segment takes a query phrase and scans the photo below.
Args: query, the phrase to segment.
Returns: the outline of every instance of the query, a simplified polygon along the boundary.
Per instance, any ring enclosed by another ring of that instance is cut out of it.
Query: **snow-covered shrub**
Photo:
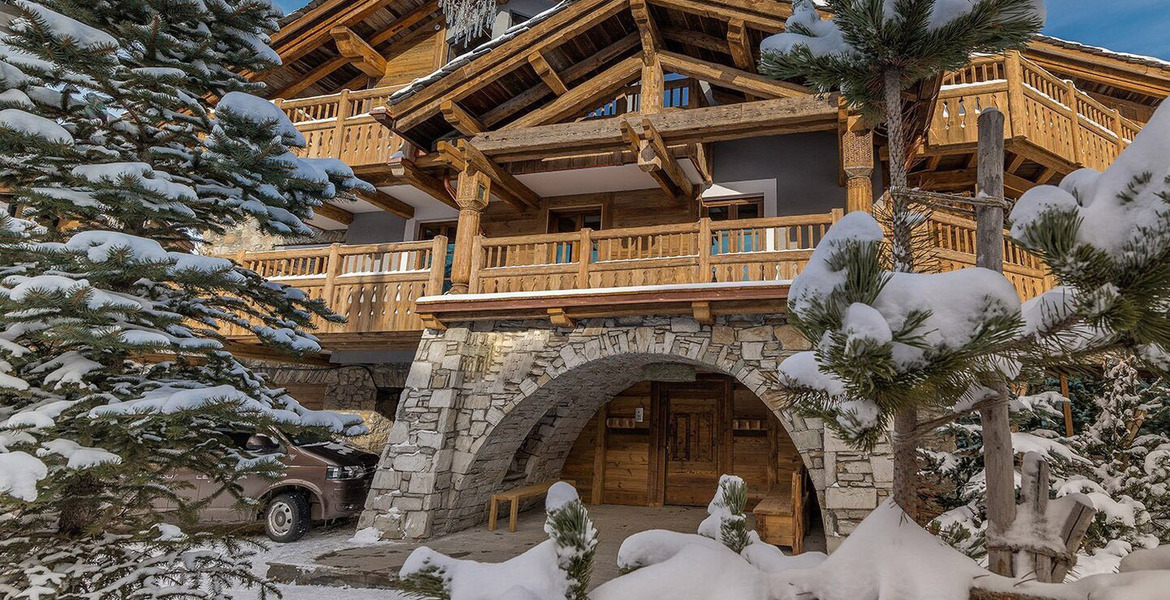
[[[708,516],[698,527],[699,534],[721,542],[738,555],[752,542],[748,529],[745,512],[747,497],[746,485],[742,478],[726,474],[721,476],[715,496],[708,506]]]
[[[275,476],[281,467],[275,456],[257,455],[238,444],[231,435],[277,428],[349,435],[362,432],[360,420],[306,409],[228,354],[218,329],[235,326],[259,343],[299,355],[320,350],[315,338],[303,330],[315,319],[340,319],[300,290],[271,282],[224,259],[198,255],[203,232],[220,232],[249,223],[275,234],[304,233],[313,207],[364,184],[338,161],[311,161],[292,154],[305,140],[273,105],[246,93],[260,88],[238,73],[262,71],[280,62],[266,42],[281,13],[265,0],[19,0],[10,3],[18,16],[0,42],[0,166],[21,218],[0,217],[0,515],[0,598],[225,598],[224,588],[243,583],[274,589],[251,572],[248,543],[223,534],[184,532],[165,520],[189,525],[199,509],[173,472],[192,472],[249,511],[261,509],[241,494],[240,476]]]
[[[486,563],[451,558],[424,546],[413,551],[400,570],[399,589],[416,596],[444,600],[506,600],[539,599],[585,600],[597,542],[597,533],[573,485],[560,481],[551,487],[546,498],[546,519],[544,529],[550,539],[503,563]]]

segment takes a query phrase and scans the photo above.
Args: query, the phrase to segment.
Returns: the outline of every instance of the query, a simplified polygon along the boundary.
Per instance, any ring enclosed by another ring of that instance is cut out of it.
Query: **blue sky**
[[[1046,33],[1061,38],[1119,51],[1154,56],[1170,61],[1170,3],[1166,0],[1046,0],[1048,11],[1048,23]],[[286,13],[296,10],[308,0],[274,0]]]

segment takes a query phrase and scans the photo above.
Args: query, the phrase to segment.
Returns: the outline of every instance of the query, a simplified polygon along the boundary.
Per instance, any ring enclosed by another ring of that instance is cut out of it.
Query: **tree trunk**
[[[885,107],[890,158],[889,165],[891,189],[898,191],[905,190],[908,182],[906,140],[901,99],[901,75],[899,70],[893,69],[885,73]],[[891,227],[893,270],[897,272],[914,272],[914,265],[912,231],[913,227],[910,220],[909,199],[902,194],[891,192]]]
[[[893,493],[895,502],[913,519],[917,519],[918,483],[917,441],[914,436],[918,425],[917,408],[904,408],[896,414],[894,420],[893,450],[894,472]],[[907,153],[901,98],[901,72],[895,69],[886,72],[884,79],[885,105],[890,160],[889,164],[891,190],[905,189],[907,185],[906,157]],[[912,240],[912,227],[909,220],[909,208],[908,199],[900,193],[891,193],[891,227],[893,270],[899,272],[913,272],[914,266]]]
[[[917,457],[918,444],[914,433],[918,423],[917,408],[907,408],[897,412],[894,419],[894,431],[892,447],[893,455],[893,498],[902,510],[914,520],[918,521],[918,491],[919,467]]]
[[[80,537],[84,535],[93,527],[101,512],[99,496],[101,485],[97,479],[87,474],[80,474],[73,479],[70,485],[65,488],[70,491],[62,498],[58,518],[58,533],[68,537]]]

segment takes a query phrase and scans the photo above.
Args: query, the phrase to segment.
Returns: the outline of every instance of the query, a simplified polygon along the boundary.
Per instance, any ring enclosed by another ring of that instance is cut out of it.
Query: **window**
[[[763,196],[754,196],[756,197],[741,198],[729,200],[718,200],[704,201],[702,205],[702,216],[707,217],[714,221],[720,221],[758,218],[763,216]]]
[[[455,241],[457,226],[457,221],[446,221],[442,222],[422,223],[419,224],[417,239],[421,241],[432,240],[439,236],[446,236],[449,244]]]
[[[603,228],[602,211],[600,207],[586,209],[558,211],[550,211],[548,233],[568,233],[577,232],[587,228],[594,230],[599,230]]]
[[[550,211],[548,229],[549,233],[571,233],[578,232],[584,229],[598,230],[602,229],[602,211],[601,207],[559,211]],[[570,263],[575,260],[574,253],[575,242],[557,242],[555,246],[555,263],[560,264]],[[596,261],[596,249],[594,248],[591,253]]]

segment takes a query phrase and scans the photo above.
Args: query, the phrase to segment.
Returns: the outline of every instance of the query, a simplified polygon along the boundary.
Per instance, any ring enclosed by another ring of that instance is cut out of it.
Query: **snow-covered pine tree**
[[[546,503],[546,520],[544,529],[556,546],[558,566],[568,579],[565,600],[586,600],[598,541],[597,532],[585,507],[572,485],[564,482],[559,482],[550,488]]]
[[[738,555],[753,542],[752,535],[748,530],[746,514],[747,492],[746,484],[742,478],[731,475],[721,475],[716,493],[708,507],[708,517],[699,525],[698,533],[722,543]]]
[[[1096,420],[1086,431],[1076,437],[1074,446],[1081,455],[1092,459],[1082,470],[1083,479],[1072,477],[1064,483],[1065,491],[1106,495],[1100,500],[1101,509],[1087,536],[1087,541],[1095,547],[1102,547],[1111,540],[1122,540],[1136,547],[1151,547],[1170,541],[1170,439],[1164,432],[1149,430],[1145,422],[1167,410],[1166,397],[1170,392],[1160,385],[1150,386],[1128,360],[1121,359],[1107,368],[1105,376],[1107,385],[1105,392],[1094,400],[1100,411]]]
[[[305,141],[274,106],[245,92],[257,88],[237,74],[272,67],[278,59],[265,43],[280,13],[265,0],[16,0],[17,17],[0,47],[0,176],[20,211],[20,219],[0,217],[0,515],[0,598],[222,598],[229,585],[268,585],[251,574],[247,545],[232,536],[184,532],[163,517],[185,523],[196,509],[167,474],[180,469],[203,475],[237,498],[239,476],[274,473],[279,467],[272,456],[258,456],[238,447],[227,434],[276,428],[357,433],[365,428],[352,418],[307,410],[226,353],[217,328],[231,324],[251,331],[262,343],[297,354],[318,350],[316,339],[301,330],[315,318],[338,318],[299,290],[269,282],[227,260],[197,255],[201,234],[252,223],[273,234],[303,233],[313,206],[363,184],[340,162],[300,160],[289,151]]]
[[[850,105],[886,127],[890,156],[891,204],[888,208],[891,262],[895,273],[914,273],[917,269],[913,229],[926,216],[913,207],[907,194],[907,135],[904,122],[902,91],[923,80],[965,65],[973,52],[998,52],[1023,45],[1043,26],[1044,10],[1041,0],[828,0],[826,9],[832,18],[823,20],[812,0],[797,0],[785,31],[763,41],[760,71],[781,79],[800,78],[819,91],[840,91]],[[888,362],[872,365],[847,359],[822,366],[845,379],[858,374],[862,383],[849,382],[849,395],[877,405],[881,413],[891,412],[894,423],[894,498],[908,514],[916,514],[916,431],[919,427],[918,408],[936,405],[942,393],[953,393],[957,384],[973,383],[953,370],[967,362],[960,353],[947,353],[928,365],[916,360]],[[863,282],[869,286],[851,301],[863,303],[877,295],[883,280],[873,258],[877,245],[851,252],[860,262],[850,272],[866,272]],[[797,315],[810,339],[819,344],[822,334],[840,324],[840,308],[830,308],[823,318]],[[889,335],[883,333],[880,338],[867,340],[860,348],[844,348],[845,336],[839,336],[837,353],[888,354]],[[927,313],[920,314],[898,327],[896,344],[918,345],[910,341],[924,331],[918,328]],[[820,403],[836,420],[853,421],[854,417]],[[881,368],[872,377],[857,373],[857,367],[868,369],[874,366]],[[855,437],[857,427],[845,427],[847,437]],[[828,359],[827,353],[818,352],[818,358]],[[977,342],[968,348],[977,351]]]

